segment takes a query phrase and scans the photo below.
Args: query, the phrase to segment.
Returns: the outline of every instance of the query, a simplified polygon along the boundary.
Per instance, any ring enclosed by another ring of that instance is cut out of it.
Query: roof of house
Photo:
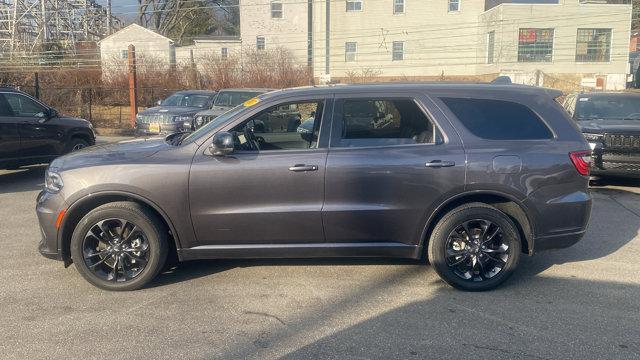
[[[122,34],[124,32],[130,30],[141,30],[148,33],[152,35],[160,40],[165,40],[173,43],[173,40],[157,33],[154,31],[146,28],[137,24],[133,23],[133,24],[129,25],[122,29],[121,29],[114,33],[100,40],[100,41],[97,42],[100,43],[106,40],[117,36]]]
[[[192,39],[195,41],[239,41],[241,40],[240,36],[228,35],[205,35],[203,36],[199,36]]]

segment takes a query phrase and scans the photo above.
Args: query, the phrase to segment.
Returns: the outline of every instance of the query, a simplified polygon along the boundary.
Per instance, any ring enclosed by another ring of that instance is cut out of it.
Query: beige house
[[[136,24],[132,24],[106,37],[99,41],[101,60],[101,65],[103,72],[103,76],[112,76],[121,73],[127,69],[128,47],[131,43],[135,46],[136,52],[136,58],[140,68],[147,66],[162,67],[167,67],[176,62],[176,49],[173,40],[159,34]]]

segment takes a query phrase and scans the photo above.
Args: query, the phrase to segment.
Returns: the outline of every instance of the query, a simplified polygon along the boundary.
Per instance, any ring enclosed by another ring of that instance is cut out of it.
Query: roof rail
[[[512,84],[511,78],[508,76],[497,76],[493,81],[492,79],[491,84],[504,85],[508,85]]]

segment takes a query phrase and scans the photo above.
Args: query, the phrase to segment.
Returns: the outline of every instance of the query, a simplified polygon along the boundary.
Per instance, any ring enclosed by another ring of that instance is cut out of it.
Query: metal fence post
[[[39,74],[40,73],[36,72],[34,74],[34,80],[35,94],[36,99],[40,99],[40,89],[39,78]]]

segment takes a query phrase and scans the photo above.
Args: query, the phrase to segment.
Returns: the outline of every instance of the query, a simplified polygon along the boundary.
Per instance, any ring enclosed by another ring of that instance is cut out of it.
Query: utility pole
[[[112,31],[112,0],[108,0],[107,3],[107,32],[106,36],[111,35]]]
[[[46,1],[48,0],[40,0],[41,10],[41,25],[42,37],[42,41],[45,46],[49,39],[49,32],[47,18],[47,10]],[[45,48],[43,45],[43,49]]]
[[[137,94],[137,76],[136,61],[135,46],[131,43],[128,48],[128,66],[129,84],[130,106],[130,118],[131,126],[135,127],[136,116],[138,111]]]

